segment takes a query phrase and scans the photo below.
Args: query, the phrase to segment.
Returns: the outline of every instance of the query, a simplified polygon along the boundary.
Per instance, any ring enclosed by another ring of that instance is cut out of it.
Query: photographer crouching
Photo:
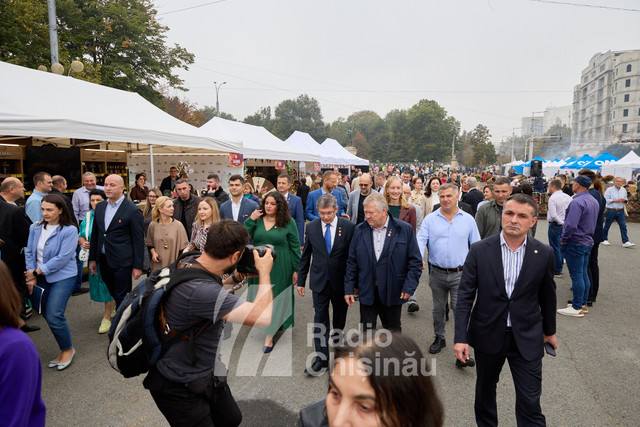
[[[236,268],[251,238],[241,223],[230,220],[223,220],[211,225],[204,251],[200,256],[192,256],[185,258],[179,268],[200,268],[211,274],[211,279],[197,279],[185,282],[175,287],[164,303],[163,307],[166,324],[176,331],[188,330],[206,319],[210,320],[187,340],[180,340],[173,344],[149,372],[143,384],[150,392],[159,409],[172,426],[180,425],[201,426],[238,426],[243,418],[226,382],[226,376],[218,376],[222,364],[218,352],[224,321],[258,327],[264,327],[270,324],[273,298],[270,281],[270,272],[274,261],[270,248],[261,257],[257,250],[253,251],[255,265],[260,282],[258,292],[253,303],[247,302],[224,289],[222,285],[230,285],[242,279]],[[221,278],[224,274],[231,274],[224,282]]]

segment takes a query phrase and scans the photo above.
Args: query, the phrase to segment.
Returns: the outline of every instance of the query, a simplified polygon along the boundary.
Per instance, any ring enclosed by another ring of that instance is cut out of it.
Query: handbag
[[[83,262],[88,262],[89,258],[89,249],[83,249],[85,248],[81,249],[78,255],[78,259]],[[88,237],[89,235],[89,225],[90,221],[89,217],[91,212],[86,213],[85,224],[85,236]]]

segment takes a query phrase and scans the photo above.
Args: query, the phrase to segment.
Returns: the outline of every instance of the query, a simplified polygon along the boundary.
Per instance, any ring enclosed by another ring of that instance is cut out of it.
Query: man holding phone
[[[518,425],[546,425],[540,404],[542,373],[542,359],[545,347],[555,350],[557,346],[556,329],[556,289],[554,279],[554,254],[552,248],[526,235],[537,219],[537,205],[530,196],[519,193],[506,198],[501,218],[501,232],[473,244],[464,265],[458,291],[458,299],[455,314],[455,342],[454,349],[456,358],[464,363],[470,358],[469,345],[474,346],[477,374],[475,404],[475,416],[478,425],[498,425],[496,398],[496,387],[504,362],[508,359],[516,392],[516,416]]]

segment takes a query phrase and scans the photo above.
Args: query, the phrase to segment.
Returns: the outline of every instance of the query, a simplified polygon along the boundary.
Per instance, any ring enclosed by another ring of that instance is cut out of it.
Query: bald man
[[[6,177],[0,185],[0,200],[4,201],[11,204],[15,205],[16,200],[24,198],[25,192],[25,188],[23,183],[18,179],[14,177]]]
[[[360,176],[358,180],[354,180],[353,189],[349,197],[349,201],[347,209],[347,214],[352,222],[357,225],[365,221],[363,202],[366,197],[372,193],[378,193],[372,189],[372,179],[370,173],[365,173]]]
[[[124,181],[120,175],[109,175],[105,180],[104,189],[107,199],[96,206],[93,227],[89,258],[89,266],[90,274],[96,274],[99,263],[102,277],[118,307],[132,287],[132,279],[138,279],[142,273],[144,246],[143,217],[140,209],[132,202],[124,197]]]

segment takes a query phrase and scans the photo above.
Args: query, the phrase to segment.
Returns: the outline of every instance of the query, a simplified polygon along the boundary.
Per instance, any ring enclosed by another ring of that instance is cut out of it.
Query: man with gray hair
[[[313,332],[315,352],[315,359],[307,361],[306,374],[311,375],[316,375],[328,369],[329,354],[328,345],[331,326],[333,326],[332,340],[340,340],[345,325],[348,306],[344,298],[344,282],[349,249],[353,234],[356,226],[348,220],[337,216],[338,211],[336,198],[330,195],[323,195],[318,198],[316,205],[319,218],[312,221],[306,226],[306,235],[298,272],[297,290],[300,296],[305,296],[305,281],[309,274],[309,287],[312,291],[314,311],[315,311]],[[331,303],[333,313],[332,322],[329,322],[329,307]]]
[[[96,188],[104,191],[104,186],[97,186],[97,180],[95,174],[92,172],[85,172],[83,175],[83,186],[74,191],[72,198],[73,213],[79,225],[90,210],[90,198],[89,193]]]
[[[416,291],[423,268],[422,259],[414,233],[413,227],[406,222],[394,219],[388,212],[388,206],[383,194],[371,194],[364,201],[364,212],[366,221],[356,226],[349,250],[344,287],[345,300],[350,307],[355,302],[356,288],[360,297],[360,321],[364,330],[376,328],[377,318],[380,317],[383,328],[401,332],[401,307]]]
[[[437,354],[446,346],[445,335],[445,309],[450,295],[451,299],[451,308],[455,313],[459,286],[464,262],[471,245],[481,239],[473,217],[460,209],[457,204],[458,188],[454,183],[443,184],[439,189],[440,208],[426,217],[417,236],[418,246],[421,250],[427,249],[430,268],[429,279],[429,285],[432,291],[433,301],[433,323],[435,339],[429,349],[430,354]],[[472,358],[465,362],[457,361],[456,365],[460,367],[473,366]]]
[[[467,192],[462,195],[461,201],[466,203],[470,205],[472,210],[474,218],[477,212],[477,207],[480,202],[484,200],[484,196],[482,192],[477,189],[477,179],[472,176],[466,179],[466,183],[469,188]]]

